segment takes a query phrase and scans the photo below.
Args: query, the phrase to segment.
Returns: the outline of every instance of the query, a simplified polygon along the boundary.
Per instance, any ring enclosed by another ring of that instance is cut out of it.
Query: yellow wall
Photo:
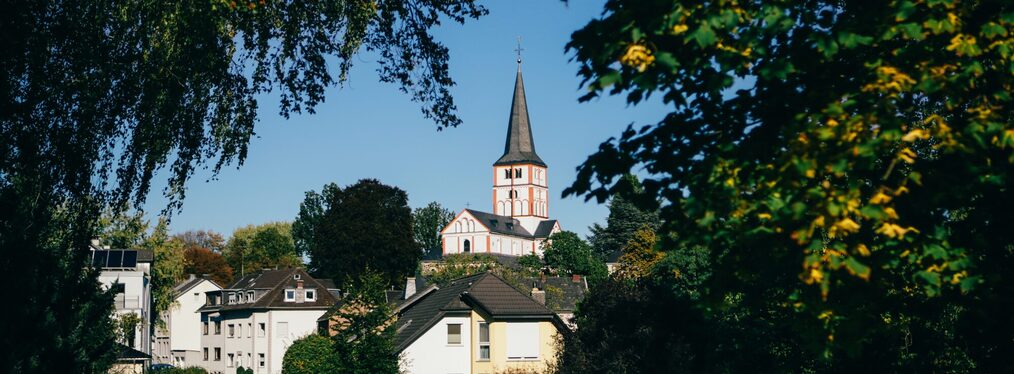
[[[531,360],[519,361],[515,360],[507,361],[506,356],[506,322],[494,322],[489,324],[490,332],[490,360],[479,360],[478,340],[479,336],[479,322],[489,320],[474,310],[471,315],[472,333],[471,349],[472,373],[477,374],[492,374],[509,368],[516,369],[528,369],[539,372],[544,371],[548,363],[554,361],[556,357],[556,338],[558,331],[555,325],[549,321],[539,322],[540,338],[541,347],[538,360]]]

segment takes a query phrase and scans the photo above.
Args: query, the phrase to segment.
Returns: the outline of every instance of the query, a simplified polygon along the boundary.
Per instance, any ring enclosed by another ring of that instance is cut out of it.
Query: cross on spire
[[[517,38],[517,46],[515,49],[515,51],[517,55],[517,63],[519,64],[519,68],[522,61],[521,54],[522,50],[523,52],[524,50],[521,46],[521,38],[519,35]]]

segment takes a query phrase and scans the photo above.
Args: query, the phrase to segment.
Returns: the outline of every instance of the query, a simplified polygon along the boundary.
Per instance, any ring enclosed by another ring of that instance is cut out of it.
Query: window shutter
[[[506,341],[507,359],[511,360],[532,359],[539,359],[540,344],[538,323],[525,322],[527,323],[507,323],[506,328],[507,332]]]

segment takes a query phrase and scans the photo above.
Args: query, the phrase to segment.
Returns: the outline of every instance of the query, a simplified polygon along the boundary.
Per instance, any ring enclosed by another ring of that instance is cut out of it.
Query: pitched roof
[[[491,272],[485,272],[452,281],[446,286],[424,294],[417,300],[410,300],[399,314],[396,326],[396,351],[401,352],[449,313],[470,311],[474,307],[483,310],[493,318],[529,317],[556,321],[556,315],[544,306],[511,286],[505,281]]]
[[[546,165],[536,153],[530,123],[520,65],[519,65],[514,89],[504,154],[493,165],[501,165],[519,163],[531,163],[545,167]]]
[[[519,220],[512,217],[499,215],[470,209],[464,210],[480,221],[481,224],[486,227],[492,232],[502,234],[530,238],[548,238],[550,231],[557,220],[549,220],[540,222],[535,234],[531,233],[524,228]],[[548,230],[542,227],[548,223]]]
[[[195,276],[192,274],[190,275],[194,277],[183,281],[174,286],[173,291],[177,294],[182,294],[186,292],[200,284],[201,282],[208,281],[220,288],[222,287],[212,280],[212,279],[201,276]]]
[[[332,306],[337,302],[337,298],[327,290],[326,286],[310,276],[302,269],[282,269],[280,270],[267,270],[242,277],[227,288],[222,290],[223,294],[229,291],[240,291],[255,290],[266,291],[256,301],[249,303],[206,305],[199,311],[218,311],[256,309],[326,309]],[[284,301],[284,293],[286,289],[296,289],[298,281],[293,277],[298,274],[304,285],[304,289],[314,289],[318,290],[314,301],[297,303]]]
[[[563,294],[551,298],[547,293],[547,306],[555,312],[571,312],[576,310],[578,302],[584,298],[588,288],[586,278],[582,277],[577,281],[573,281],[573,277],[554,276],[543,279],[535,277],[525,279],[536,285],[541,289],[546,290],[549,286],[560,290]]]
[[[122,361],[132,361],[147,360],[151,358],[151,356],[145,353],[138,350],[119,343],[116,343],[118,351],[117,356],[117,360]]]
[[[553,229],[557,222],[557,220],[546,220],[540,222],[536,229],[535,233],[533,235],[536,237],[546,237],[548,238],[551,234]]]

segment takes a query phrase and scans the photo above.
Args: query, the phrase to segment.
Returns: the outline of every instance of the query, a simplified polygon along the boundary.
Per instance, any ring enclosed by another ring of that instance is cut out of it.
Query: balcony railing
[[[134,309],[140,309],[141,307],[140,297],[138,296],[127,297],[126,295],[122,294],[117,294],[114,299],[114,305],[117,310]]]

